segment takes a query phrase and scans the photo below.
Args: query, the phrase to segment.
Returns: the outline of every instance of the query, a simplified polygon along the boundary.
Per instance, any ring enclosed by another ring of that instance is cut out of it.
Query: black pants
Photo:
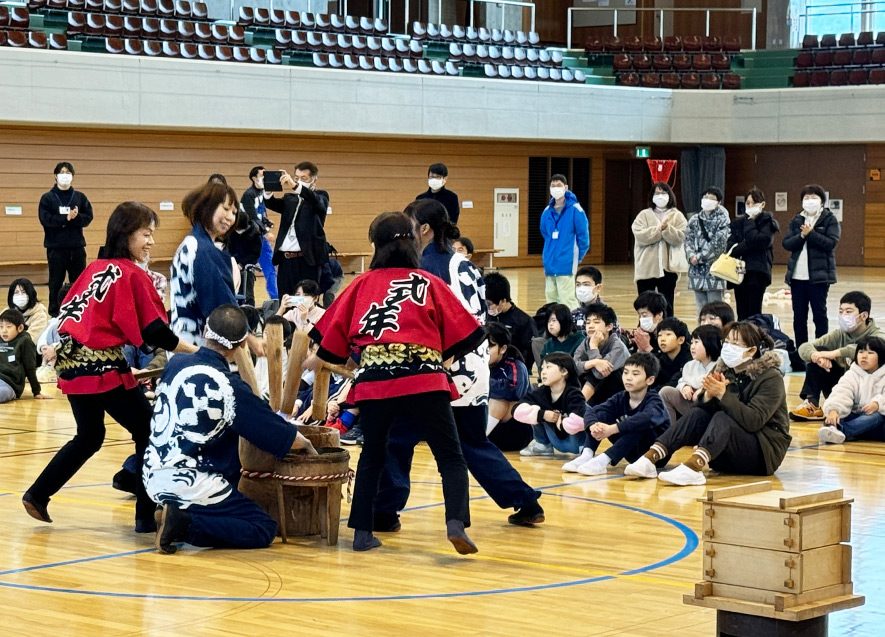
[[[768,475],[762,450],[756,434],[747,431],[725,412],[705,406],[693,408],[671,426],[657,440],[666,447],[669,455],[665,458],[667,462],[674,452],[685,446],[698,446],[708,450],[711,459],[710,468],[721,472],[746,475]]]
[[[254,265],[248,265],[241,268],[241,280],[240,287],[237,293],[244,297],[246,305],[255,306],[255,301],[254,288],[255,280]]]
[[[806,366],[806,375],[800,395],[800,397],[816,405],[821,406],[820,398],[822,394],[826,399],[835,386],[845,373],[846,369],[834,363],[830,370],[826,370],[814,363],[808,362]]]
[[[400,419],[405,420],[408,426],[419,428],[434,455],[442,480],[446,520],[459,520],[470,526],[467,466],[463,456],[450,403],[451,399],[449,392],[439,391],[378,400],[358,401],[364,441],[357,468],[353,499],[348,526],[357,530],[372,531],[374,522],[374,501],[378,492],[381,475],[386,465],[388,437],[394,422]]]
[[[60,306],[59,293],[65,282],[66,275],[69,282],[73,283],[82,273],[86,266],[86,249],[82,248],[47,248],[48,274],[49,278],[48,285],[49,289],[48,312],[53,317],[58,315]]]
[[[666,298],[668,306],[667,316],[673,316],[675,290],[678,278],[678,274],[676,273],[665,271],[664,276],[659,278],[645,279],[636,281],[638,294],[647,291],[658,291]]]
[[[737,313],[738,320],[745,320],[747,317],[762,313],[762,309],[763,297],[766,289],[770,283],[770,275],[762,272],[748,271],[745,275],[743,282],[734,288]]]
[[[498,506],[503,509],[513,508],[518,509],[536,502],[540,494],[527,484],[502,453],[486,436],[487,406],[465,406],[452,408],[462,451],[469,471]],[[401,419],[391,428],[386,467],[381,479],[379,491],[375,501],[375,519],[379,524],[379,528],[389,528],[398,518],[398,512],[405,508],[410,492],[410,470],[415,446],[423,439],[423,431],[412,423]]]
[[[512,418],[509,420],[500,422],[487,437],[489,441],[501,451],[518,451],[526,447],[533,439],[533,435],[532,426]]]
[[[61,448],[28,490],[37,502],[45,505],[55,493],[59,491],[102,446],[105,435],[105,412],[109,415],[130,433],[135,444],[137,487],[136,519],[152,520],[156,506],[147,495],[142,481],[142,467],[145,450],[149,439],[152,408],[139,387],[127,390],[122,386],[100,394],[69,394],[68,398],[77,426],[76,436]]]
[[[828,320],[826,307],[829,285],[825,283],[810,283],[806,281],[798,281],[794,279],[790,282],[792,300],[794,339],[797,348],[809,340],[808,331],[808,316],[810,304],[815,330],[815,338],[819,338],[828,332]]]
[[[278,262],[277,275],[278,290],[281,299],[283,294],[294,295],[298,285],[301,281],[307,279],[319,282],[320,268],[316,266],[309,265],[304,257],[298,257],[290,259],[283,258]]]
[[[609,437],[609,441],[613,444],[605,452],[613,466],[617,465],[620,461],[626,458],[629,463],[634,462],[647,452],[656,439],[655,430],[643,430],[641,431],[615,434]],[[596,452],[601,442],[588,435],[586,446]]]
[[[587,373],[581,380],[586,383],[590,383],[594,388],[594,393],[588,402],[592,407],[601,404],[618,393],[624,390],[622,378],[622,370],[613,370],[608,376],[601,379],[597,378],[592,372]]]

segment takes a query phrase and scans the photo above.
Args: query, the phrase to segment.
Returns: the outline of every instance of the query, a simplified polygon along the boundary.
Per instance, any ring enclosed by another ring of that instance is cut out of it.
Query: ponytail
[[[440,202],[432,199],[421,199],[409,204],[403,212],[416,219],[419,225],[428,224],[434,234],[433,243],[438,253],[451,252],[451,242],[460,238],[461,234],[459,228],[451,222],[446,209]]]

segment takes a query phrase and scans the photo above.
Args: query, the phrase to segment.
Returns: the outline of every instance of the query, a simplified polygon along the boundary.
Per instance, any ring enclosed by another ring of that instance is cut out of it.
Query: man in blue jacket
[[[588,218],[573,192],[568,190],[567,179],[561,173],[551,176],[550,187],[551,200],[541,217],[540,229],[545,242],[542,257],[546,281],[545,290],[547,303],[561,303],[572,309],[578,307],[575,288],[575,274],[578,265],[589,249],[589,237]]]

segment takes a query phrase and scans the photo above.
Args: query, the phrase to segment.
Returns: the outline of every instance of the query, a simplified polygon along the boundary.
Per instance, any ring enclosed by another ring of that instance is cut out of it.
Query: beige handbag
[[[714,276],[734,284],[738,284],[742,283],[746,270],[745,261],[731,256],[731,253],[735,246],[733,246],[727,252],[720,255],[710,267],[710,273]]]

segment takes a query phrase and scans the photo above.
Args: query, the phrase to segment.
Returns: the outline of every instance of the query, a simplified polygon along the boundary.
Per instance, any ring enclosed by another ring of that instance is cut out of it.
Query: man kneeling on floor
[[[176,542],[186,542],[194,546],[225,548],[265,548],[271,544],[276,534],[276,523],[264,510],[237,490],[239,474],[238,441],[241,436],[262,450],[281,458],[291,450],[301,450],[308,454],[317,454],[312,445],[290,424],[275,414],[229,367],[237,348],[244,346],[248,331],[247,319],[238,307],[226,303],[215,309],[208,318],[204,334],[206,345],[193,354],[178,354],[168,362],[157,390],[150,441],[145,453],[144,480],[148,495],[160,505],[156,545],[161,553],[176,553]]]

